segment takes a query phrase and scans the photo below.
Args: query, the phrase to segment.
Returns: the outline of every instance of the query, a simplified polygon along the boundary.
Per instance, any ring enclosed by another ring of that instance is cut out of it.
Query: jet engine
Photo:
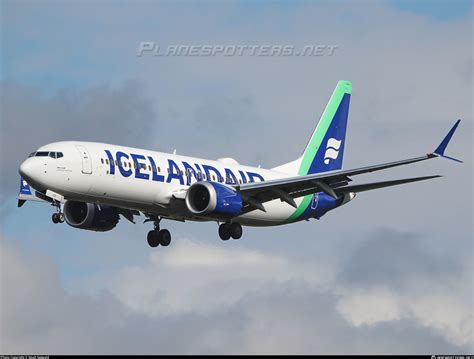
[[[194,214],[199,215],[215,215],[223,217],[232,217],[239,214],[243,206],[242,198],[236,190],[229,186],[220,183],[212,182],[196,182],[188,189],[185,200],[188,210]]]
[[[73,227],[83,229],[104,232],[113,229],[117,224],[119,220],[119,214],[116,208],[104,205],[99,206],[97,204],[73,201],[66,201],[63,209],[66,223]]]

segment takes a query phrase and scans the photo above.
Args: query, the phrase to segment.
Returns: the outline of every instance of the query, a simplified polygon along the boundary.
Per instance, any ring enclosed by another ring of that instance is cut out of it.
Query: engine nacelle
[[[312,200],[310,208],[311,208],[311,215],[315,218],[319,219],[327,212],[345,204],[350,201],[354,198],[356,194],[352,192],[346,193],[336,199],[323,192],[313,194]]]
[[[66,201],[63,209],[66,223],[73,227],[83,229],[104,232],[113,229],[117,224],[119,220],[119,215],[117,209],[113,207],[104,205],[98,206],[97,204],[72,201]]]
[[[185,200],[188,210],[194,214],[199,215],[213,214],[226,217],[227,216],[231,217],[239,214],[243,206],[243,202],[240,194],[231,187],[215,182],[197,182],[188,189]]]

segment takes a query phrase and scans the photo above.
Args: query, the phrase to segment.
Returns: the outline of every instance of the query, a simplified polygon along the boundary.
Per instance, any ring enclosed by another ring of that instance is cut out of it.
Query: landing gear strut
[[[62,223],[65,221],[65,217],[64,214],[61,210],[61,206],[59,202],[57,202],[52,205],[55,205],[57,209],[57,212],[52,214],[52,222],[56,224],[58,223]]]
[[[237,222],[232,222],[234,223],[224,223],[219,226],[219,235],[222,240],[226,241],[232,237],[234,239],[240,239],[242,235],[243,232],[241,224]]]
[[[156,247],[160,245],[165,247],[169,245],[171,241],[171,235],[169,231],[165,229],[160,229],[160,220],[162,219],[158,219],[154,221],[154,226],[155,226],[154,230],[149,231],[147,237],[148,244],[152,247]]]

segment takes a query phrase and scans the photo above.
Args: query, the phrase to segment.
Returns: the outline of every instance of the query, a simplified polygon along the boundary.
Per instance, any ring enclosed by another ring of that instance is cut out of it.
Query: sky
[[[473,92],[473,10],[471,1],[246,1],[162,2],[140,1],[1,1],[1,117],[0,352],[7,354],[121,354],[197,353],[202,354],[266,354],[273,353],[322,354],[407,354],[466,353],[474,351],[472,104]],[[438,159],[357,178],[358,183],[434,174],[444,175],[440,179],[359,194],[354,201],[325,215],[322,219],[271,228],[245,228],[242,240],[222,242],[218,237],[216,224],[164,221],[161,226],[170,230],[174,239],[168,248],[149,248],[145,240],[150,224],[121,222],[112,232],[96,233],[51,223],[53,208],[37,202],[15,208],[19,183],[18,166],[30,152],[44,144],[60,140],[98,141],[207,158],[232,157],[241,163],[271,168],[299,157],[338,79],[353,82],[344,169],[423,155],[434,149],[458,117],[463,119],[446,152],[464,163]],[[300,49],[307,45],[336,46],[331,56],[153,56],[149,52],[137,57],[139,43],[145,41],[165,47],[176,45],[287,45]]]

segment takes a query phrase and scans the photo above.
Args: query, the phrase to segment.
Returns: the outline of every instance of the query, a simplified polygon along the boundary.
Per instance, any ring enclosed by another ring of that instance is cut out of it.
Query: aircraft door
[[[89,153],[86,148],[86,147],[79,145],[75,146],[79,152],[81,156],[82,162],[82,173],[85,174],[92,174],[92,164],[91,159]]]

